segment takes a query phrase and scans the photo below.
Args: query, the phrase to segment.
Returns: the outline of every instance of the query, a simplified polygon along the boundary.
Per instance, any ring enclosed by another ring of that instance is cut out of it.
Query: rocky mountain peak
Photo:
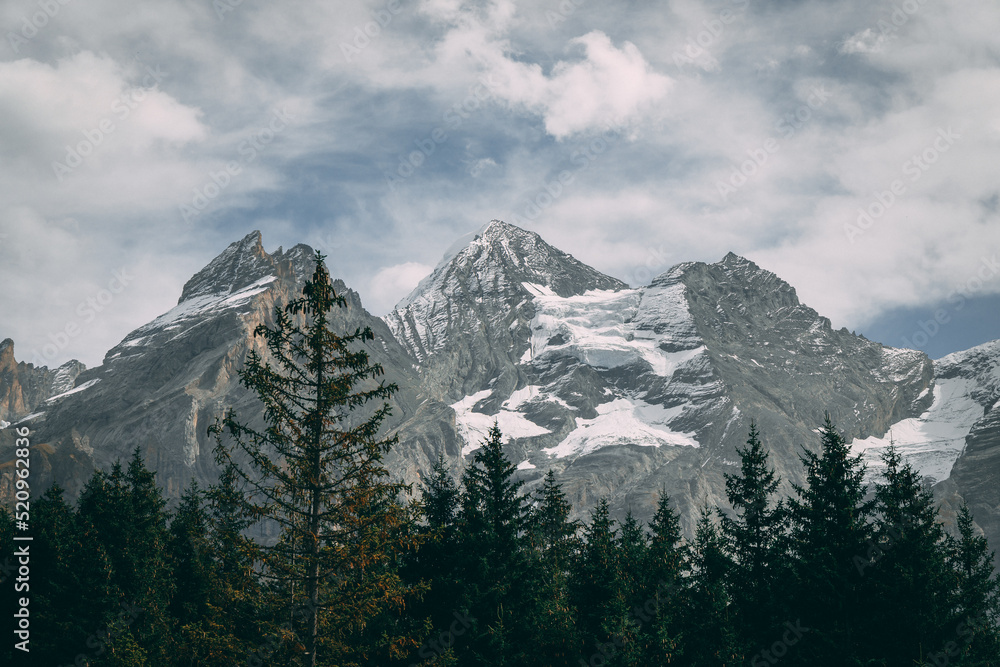
[[[504,299],[514,294],[522,294],[524,283],[541,285],[564,297],[583,293],[591,289],[620,290],[628,287],[625,283],[601,273],[545,242],[538,234],[498,220],[494,220],[477,231],[461,238],[449,249],[433,272],[419,284],[415,290],[397,305],[396,310],[402,310],[420,301],[440,301],[442,295],[456,295],[460,293],[488,300],[498,297]]]
[[[260,231],[253,231],[241,240],[231,244],[204,268],[193,276],[185,285],[178,303],[179,304],[197,297],[212,295],[222,295],[236,292],[269,275],[274,275],[274,259],[264,251]]]
[[[14,359],[14,343],[12,339],[8,338],[0,342],[0,370],[10,368],[16,363]]]
[[[793,287],[770,271],[763,269],[748,259],[731,252],[718,262],[711,265],[699,262],[682,265],[679,272],[682,280],[688,288],[690,297],[709,306],[721,316],[725,310],[729,315],[751,311],[757,314],[787,313],[803,309],[808,312],[807,318],[814,319],[819,315],[801,304]]]

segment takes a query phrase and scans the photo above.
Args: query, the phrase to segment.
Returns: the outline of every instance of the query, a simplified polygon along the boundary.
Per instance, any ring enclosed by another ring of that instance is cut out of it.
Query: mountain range
[[[877,476],[880,452],[893,442],[936,492],[946,522],[964,499],[995,548],[1000,538],[1000,340],[934,360],[919,351],[889,347],[842,329],[799,301],[794,288],[774,274],[731,252],[716,263],[680,263],[641,287],[631,287],[551,246],[535,233],[494,220],[451,246],[435,269],[383,319],[366,312],[359,295],[338,279],[334,286],[349,304],[333,315],[336,328],[369,327],[376,333],[368,351],[398,388],[388,426],[401,440],[388,459],[389,467],[406,482],[419,482],[439,455],[458,476],[495,420],[507,438],[506,451],[530,492],[552,468],[581,518],[604,496],[617,514],[649,520],[660,492],[669,493],[689,534],[703,505],[725,506],[725,474],[738,471],[737,447],[744,443],[752,420],[757,423],[786,493],[804,480],[801,449],[818,450],[817,431],[827,413]],[[259,425],[263,414],[254,396],[241,387],[236,373],[249,351],[262,345],[251,332],[297,294],[314,267],[314,251],[306,245],[266,253],[258,231],[232,244],[185,284],[176,307],[128,334],[93,370],[73,360],[54,370],[16,361],[13,341],[0,342],[0,498],[13,495],[13,424],[31,426],[33,489],[57,482],[75,497],[94,469],[105,467],[138,447],[170,498],[177,498],[192,478],[209,485],[218,476],[206,428],[229,406]]]

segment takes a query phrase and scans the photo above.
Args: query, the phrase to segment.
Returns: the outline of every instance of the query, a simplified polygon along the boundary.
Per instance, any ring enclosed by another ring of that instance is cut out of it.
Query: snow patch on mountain
[[[96,378],[83,383],[72,389],[46,399],[46,403],[51,403],[67,396],[81,392],[91,387],[100,382],[100,378]]]
[[[263,277],[233,293],[215,294],[205,294],[189,298],[150,322],[136,329],[118,345],[108,359],[113,360],[122,356],[123,352],[131,348],[139,348],[145,345],[155,334],[163,331],[180,330],[173,338],[186,334],[189,324],[197,324],[208,316],[227,310],[244,306],[250,302],[252,298],[270,288],[270,284],[277,280],[277,276],[272,275]]]
[[[974,423],[983,417],[983,407],[971,397],[978,385],[973,381],[963,378],[937,379],[933,391],[934,399],[929,409],[918,417],[903,420],[893,425],[883,438],[872,437],[854,440],[851,445],[853,454],[862,454],[870,472],[877,474],[883,467],[880,455],[893,443],[901,455],[922,475],[940,482],[948,477],[954,464],[964,449],[965,439]]]
[[[57,368],[51,384],[51,390],[54,395],[65,393],[73,388],[73,384],[83,367],[80,363],[71,361]]]
[[[492,390],[487,389],[465,397],[451,406],[455,412],[456,424],[459,434],[466,443],[462,450],[462,455],[466,456],[480,448],[495,421],[506,438],[514,438],[531,437],[550,433],[550,431],[532,422],[521,414],[510,409],[503,409],[496,414],[490,415],[474,411],[475,405],[492,394]]]
[[[687,315],[686,304],[673,302],[674,293],[664,300],[662,290],[653,290],[657,298],[648,299],[644,290],[592,290],[580,295],[561,297],[541,285],[524,283],[524,288],[533,294],[536,313],[530,324],[532,334],[530,348],[522,358],[522,362],[538,359],[549,352],[569,355],[594,368],[607,369],[643,362],[657,375],[670,378],[678,367],[704,351],[704,346],[676,352],[666,352],[660,345],[665,337],[642,325],[658,317],[678,320]],[[642,309],[640,305],[652,302],[655,307]],[[644,317],[637,321],[640,310]]]
[[[675,432],[669,427],[669,423],[681,415],[686,406],[666,408],[636,399],[618,398],[597,407],[598,417],[591,419],[576,419],[576,429],[555,447],[543,449],[544,453],[557,458],[585,455],[603,447],[618,445],[660,446],[664,445],[697,447],[701,446],[692,433]]]

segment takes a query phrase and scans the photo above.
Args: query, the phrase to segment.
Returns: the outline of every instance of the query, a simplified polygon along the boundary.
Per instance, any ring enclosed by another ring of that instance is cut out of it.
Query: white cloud
[[[654,72],[635,45],[626,41],[620,50],[614,46],[608,36],[598,30],[571,40],[570,44],[584,46],[585,58],[577,62],[558,61],[547,78],[538,66],[508,61],[498,68],[500,77],[508,76],[506,88],[502,85],[501,97],[514,104],[521,104],[542,114],[547,132],[557,138],[565,138],[575,133],[620,126],[638,118],[653,105],[663,99],[673,83],[670,78]]]
[[[375,314],[383,314],[389,312],[393,306],[415,288],[421,279],[430,274],[434,267],[416,262],[406,262],[380,269],[371,280],[368,291],[364,296],[364,304],[369,311]]]

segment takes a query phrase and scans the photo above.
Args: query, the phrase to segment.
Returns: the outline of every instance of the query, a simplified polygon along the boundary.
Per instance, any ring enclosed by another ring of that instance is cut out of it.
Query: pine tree
[[[777,630],[784,619],[780,618],[779,584],[787,575],[783,550],[783,534],[785,519],[783,503],[772,500],[780,482],[769,462],[755,423],[751,422],[745,448],[736,448],[742,462],[740,475],[725,474],[727,497],[736,515],[730,516],[720,512],[720,530],[735,567],[729,585],[737,627],[740,631],[742,647],[746,655],[752,655],[770,645],[781,633]]]
[[[207,533],[204,538],[195,538],[200,565],[205,566],[207,581],[204,588],[203,613],[193,617],[179,628],[185,651],[181,658],[185,663],[219,667],[245,661],[268,663],[272,653],[269,645],[262,645],[262,638],[268,631],[280,637],[281,628],[266,627],[263,592],[256,571],[261,561],[260,547],[245,534],[254,521],[248,514],[239,474],[231,464],[222,469],[218,482],[202,494],[206,504],[198,509],[194,533],[198,534],[202,526]]]
[[[169,664],[171,646],[169,604],[174,592],[169,550],[168,515],[165,509],[166,502],[152,472],[146,467],[137,447],[125,471],[117,461],[108,472],[96,472],[82,492],[78,505],[78,514],[82,530],[95,536],[110,560],[112,573],[111,592],[115,607],[133,611],[126,615],[116,613],[117,622],[111,626],[112,639],[107,643],[107,664],[129,664],[136,661],[149,660],[161,664]]]
[[[302,297],[275,311],[273,327],[262,323],[253,333],[265,341],[270,362],[251,350],[239,380],[264,403],[267,428],[260,432],[239,421],[231,410],[212,430],[219,438],[217,455],[220,465],[248,460],[248,468],[235,468],[249,487],[254,517],[275,522],[281,529],[280,541],[267,549],[266,573],[286,597],[282,602],[300,640],[305,664],[361,664],[404,654],[416,644],[413,637],[381,625],[381,620],[399,613],[415,591],[401,581],[396,567],[401,554],[412,548],[416,538],[406,531],[412,517],[398,501],[406,486],[389,481],[383,459],[398,439],[379,435],[382,424],[391,411],[387,402],[397,387],[378,380],[384,371],[359,346],[375,338],[370,327],[340,336],[331,329],[330,313],[334,307],[347,307],[346,299],[335,292],[321,254],[314,272],[305,285]],[[383,402],[365,419],[358,413],[372,402]],[[225,447],[223,432],[230,436],[236,447]],[[371,636],[376,625],[384,635]]]
[[[410,607],[413,618],[425,619],[425,640],[414,656],[421,659],[437,659],[433,664],[446,664],[455,657],[451,646],[441,646],[440,637],[455,620],[455,611],[462,597],[462,588],[459,579],[459,556],[458,523],[459,490],[445,465],[443,456],[439,456],[426,480],[421,483],[420,511],[425,523],[419,529],[423,537],[418,549],[407,559],[403,574],[409,582],[428,582],[430,587],[424,596]],[[450,645],[458,638],[444,634]],[[455,631],[465,635],[465,628],[456,626]]]
[[[441,530],[446,538],[453,537],[459,504],[460,496],[458,488],[445,466],[443,456],[439,456],[438,460],[433,464],[431,474],[428,480],[422,486],[423,514],[431,531]]]
[[[620,566],[625,593],[630,607],[641,604],[646,587],[646,574],[643,569],[647,556],[649,545],[647,535],[630,510],[622,523],[618,543]]]
[[[691,552],[692,571],[685,594],[685,605],[683,623],[683,655],[681,664],[697,667],[722,667],[742,664],[743,659],[731,613],[726,583],[730,575],[731,563],[725,552],[720,534],[712,519],[712,513],[706,505],[701,511]]]
[[[204,504],[204,495],[195,480],[184,493],[169,525],[171,559],[173,564],[175,593],[170,603],[171,616],[182,626],[202,619],[207,616],[212,584],[212,565],[209,550],[208,519]]]
[[[81,529],[76,513],[63,497],[63,489],[55,484],[31,504],[33,533],[31,566],[33,571],[46,573],[44,577],[33,577],[30,583],[32,623],[32,658],[42,664],[63,664],[74,662],[77,656],[83,654],[89,659],[101,658],[108,640],[103,631],[113,620],[118,602],[112,592],[113,577],[110,560],[94,532]]]
[[[606,498],[602,498],[592,511],[590,523],[584,528],[584,538],[570,583],[571,600],[578,611],[578,621],[583,642],[584,662],[617,665],[627,664],[634,659],[639,648],[636,626],[629,612],[628,597],[623,585],[618,533]]]
[[[948,629],[954,633],[951,639],[957,646],[959,660],[954,664],[982,667],[993,665],[1000,652],[1000,582],[993,566],[994,557],[984,536],[976,533],[972,513],[964,502],[958,516],[958,538],[950,540],[950,560],[955,588],[955,619]]]
[[[642,570],[645,574],[644,601],[637,615],[642,622],[644,656],[646,664],[676,664],[682,655],[681,604],[684,578],[688,572],[689,562],[688,549],[682,538],[678,513],[671,507],[669,497],[664,489],[660,494],[656,511],[650,524],[650,540]]]
[[[250,521],[234,519],[233,512],[239,512],[243,504],[243,496],[234,497],[235,472],[228,469],[223,471],[218,483],[205,492],[194,482],[184,494],[170,524],[171,552],[176,590],[170,608],[177,625],[173,634],[176,646],[173,650],[177,664],[195,664],[209,666],[235,664],[252,654],[261,636],[259,605],[261,601],[260,589],[253,568],[254,559],[245,558],[247,547],[256,553],[256,546],[242,534]],[[219,507],[220,494],[226,507]]]
[[[526,568],[526,552],[522,538],[527,516],[526,499],[519,493],[523,483],[513,479],[515,468],[503,452],[502,433],[495,423],[463,475],[459,520],[462,532],[460,551],[463,562],[461,585],[466,591],[466,611],[473,620],[469,638],[460,648],[461,664],[496,665],[519,664],[518,654],[523,647],[518,646],[515,637],[522,635],[524,618],[517,612],[525,605],[526,593],[522,576]]]
[[[569,599],[568,578],[571,559],[577,545],[578,522],[569,520],[571,506],[556,479],[553,470],[548,470],[528,518],[528,535],[531,545],[531,558],[525,573],[531,593],[529,607],[529,640],[533,648],[527,656],[527,664],[542,667],[555,667],[573,665],[580,648],[574,608]]]
[[[565,569],[569,564],[569,558],[576,545],[576,535],[579,529],[579,522],[568,520],[572,509],[561,487],[556,480],[554,472],[550,469],[543,480],[543,484],[536,497],[536,503],[529,516],[528,524],[529,535],[534,548],[547,560],[551,560],[556,569]]]
[[[875,501],[876,522],[869,555],[855,561],[865,578],[865,590],[877,627],[885,630],[873,638],[866,654],[872,658],[886,656],[888,666],[912,665],[914,661],[947,641],[947,626],[951,604],[950,580],[947,569],[944,533],[938,521],[932,495],[921,488],[921,478],[911,465],[904,462],[893,446],[882,457],[885,467],[882,481],[876,484]]]
[[[794,486],[796,497],[790,500],[789,507],[792,520],[792,547],[794,552],[795,598],[790,609],[791,621],[809,629],[808,633],[789,658],[796,664],[825,664],[832,660],[849,665],[862,658],[864,635],[871,632],[870,617],[856,560],[867,552],[873,534],[869,523],[873,503],[865,501],[864,467],[860,457],[851,457],[849,447],[827,416],[821,432],[822,449],[820,455],[807,451],[800,457],[807,469],[806,487]]]

